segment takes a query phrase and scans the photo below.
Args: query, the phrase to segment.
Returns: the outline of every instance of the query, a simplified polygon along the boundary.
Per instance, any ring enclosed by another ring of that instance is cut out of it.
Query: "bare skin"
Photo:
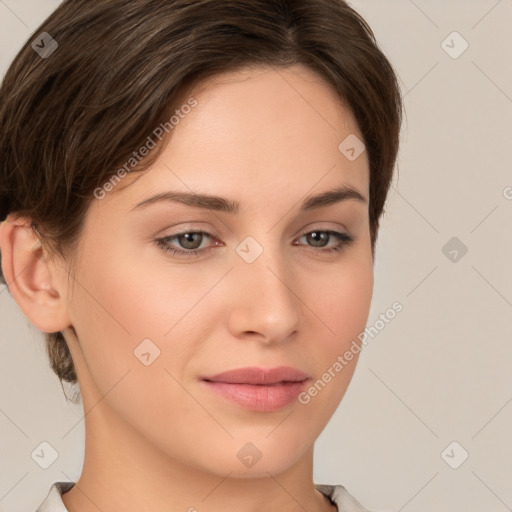
[[[69,512],[159,511],[220,512],[232,507],[240,512],[332,512],[338,510],[313,484],[313,445],[344,396],[356,366],[358,355],[305,405],[296,401],[272,413],[247,410],[206,389],[200,377],[246,366],[291,366],[306,372],[315,383],[349,347],[366,325],[374,286],[367,202],[350,199],[300,213],[300,203],[307,197],[347,184],[369,199],[369,165],[366,152],[351,162],[337,148],[350,133],[363,138],[353,116],[318,76],[300,65],[285,69],[258,69],[220,76],[192,91],[198,105],[174,127],[168,146],[147,172],[128,174],[115,189],[90,204],[74,267],[42,249],[23,218],[11,216],[0,227],[1,262],[13,297],[29,320],[43,332],[63,331],[77,370],[85,415],[86,437],[84,469],[76,485],[62,497]],[[165,200],[134,210],[136,203],[167,190],[212,194],[241,203],[237,214],[202,209]],[[199,257],[172,255],[157,245],[155,239],[192,231],[208,232],[192,251],[181,236],[167,243],[174,249],[199,252]],[[342,243],[333,235],[320,242],[304,234],[315,231],[348,233],[356,239],[339,252],[324,252]],[[133,353],[145,338],[161,350],[153,363],[146,367]],[[264,250],[256,260],[248,264],[235,249],[249,236]],[[249,442],[256,446],[262,457],[251,468],[242,463],[236,453]]]

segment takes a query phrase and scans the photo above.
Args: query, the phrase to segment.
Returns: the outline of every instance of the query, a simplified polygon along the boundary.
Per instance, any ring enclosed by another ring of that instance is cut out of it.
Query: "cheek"
[[[304,291],[304,297],[307,297],[307,304],[318,316],[318,321],[322,326],[324,345],[329,352],[341,350],[362,332],[366,325],[370,308],[373,291],[374,277],[372,261],[363,254],[360,259],[356,253],[330,268],[326,266],[324,270],[310,273],[314,278],[307,280],[307,287]]]
[[[92,346],[110,352],[117,351],[121,357],[124,350],[131,351],[145,338],[159,338],[175,324],[175,316],[181,312],[182,294],[169,292],[170,288],[177,288],[180,283],[157,280],[146,270],[132,267],[128,259],[119,259],[113,258],[100,264],[90,261],[77,278],[81,285],[73,300],[73,312],[77,327],[81,329],[83,335]]]
[[[188,358],[195,350],[195,340],[201,339],[201,331],[205,329],[205,318],[198,315],[208,301],[208,297],[204,297],[218,279],[218,272],[202,273],[192,271],[192,266],[181,267],[164,262],[158,265],[143,250],[138,257],[130,256],[134,251],[124,251],[122,244],[109,243],[103,240],[92,248],[84,249],[77,275],[77,284],[72,306],[72,322],[82,343],[82,351],[100,391],[105,391],[127,371],[147,368],[141,361],[139,347],[144,347],[143,353],[150,352],[151,368],[167,368],[180,380],[180,372],[185,369]],[[102,244],[103,253],[95,248]]]
[[[374,278],[372,260],[364,257],[359,258],[355,253],[353,258],[347,259],[339,265],[336,271],[332,268],[324,274],[316,272],[314,284],[308,284],[308,289],[303,292],[309,306],[317,316],[310,316],[310,325],[315,327],[315,338],[317,342],[314,353],[309,346],[310,355],[316,360],[317,378],[321,378],[329,391],[318,393],[319,401],[324,401],[325,413],[333,412],[328,402],[338,403],[342,398],[354,372],[361,349],[361,342],[359,336],[363,333],[367,323],[373,291]]]
[[[131,424],[143,430],[152,425],[151,436],[164,438],[174,432],[178,436],[184,427],[173,419],[174,414],[184,417],[198,414],[198,405],[176,381],[182,382],[189,358],[194,352],[195,326],[202,327],[194,307],[212,284],[191,282],[189,275],[167,269],[167,280],[158,269],[134,267],[135,262],[110,252],[110,258],[100,263],[83,255],[88,267],[80,270],[76,278],[83,286],[78,285],[73,304],[73,324],[77,332],[84,361],[84,372],[88,372],[86,381],[90,386],[91,397],[97,391],[101,396],[92,402],[105,398],[105,403]]]
[[[362,331],[363,331],[367,321],[373,292],[373,268],[369,265],[356,265],[347,270],[343,275],[336,288],[332,290],[334,296],[329,302],[328,310],[334,326],[333,328],[338,335],[344,342],[355,337]]]
[[[310,285],[309,293],[304,290],[304,296],[308,296],[308,304],[317,316],[308,313],[310,326],[306,327],[307,332],[315,341],[315,350],[309,345],[304,348],[310,361],[314,361],[315,378],[300,398],[299,403],[305,418],[304,422],[311,431],[311,436],[318,436],[337,408],[347,389],[354,373],[361,350],[361,343],[358,337],[364,330],[367,322],[373,290],[373,269],[371,261],[365,263],[363,259],[351,264],[339,265],[339,271],[324,275],[316,273],[314,287]]]

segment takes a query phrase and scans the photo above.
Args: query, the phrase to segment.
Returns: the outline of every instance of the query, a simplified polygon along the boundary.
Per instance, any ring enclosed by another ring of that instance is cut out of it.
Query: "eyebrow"
[[[132,210],[148,206],[157,202],[168,201],[181,203],[190,206],[215,211],[233,214],[237,214],[240,206],[239,202],[230,200],[217,196],[199,193],[193,193],[177,191],[166,191],[150,197],[138,203]],[[348,185],[344,185],[326,191],[314,196],[309,196],[301,203],[300,212],[304,212],[349,200],[355,200],[364,204],[368,203],[367,199],[356,189]]]

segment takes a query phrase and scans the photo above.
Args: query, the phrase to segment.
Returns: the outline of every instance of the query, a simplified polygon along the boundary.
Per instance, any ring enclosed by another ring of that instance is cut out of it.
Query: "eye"
[[[181,257],[197,257],[214,248],[213,246],[200,248],[202,241],[206,238],[215,239],[214,235],[204,231],[186,231],[161,238],[155,240],[155,242],[165,253]],[[303,232],[299,238],[306,237],[309,243],[313,243],[313,249],[319,249],[315,252],[327,253],[338,252],[351,245],[355,241],[355,237],[347,233],[340,232],[329,230],[316,230]],[[333,237],[338,240],[338,243],[332,247],[324,247]],[[174,240],[178,241],[183,249],[178,248],[170,243]],[[295,243],[293,245],[301,245]]]
[[[186,231],[184,232],[175,234],[167,237],[161,238],[156,240],[157,245],[166,253],[188,257],[200,256],[205,251],[211,249],[210,247],[199,249],[205,234],[209,238],[213,238],[213,235],[203,231]],[[177,249],[169,243],[175,239],[187,250]]]
[[[320,247],[316,244],[320,244],[321,252],[340,252],[346,247],[351,245],[356,240],[351,234],[328,230],[315,230],[303,233],[300,238],[305,237],[307,238],[309,242],[312,242],[314,247]],[[339,240],[335,246],[328,248],[324,248],[324,242],[329,240],[333,237]]]

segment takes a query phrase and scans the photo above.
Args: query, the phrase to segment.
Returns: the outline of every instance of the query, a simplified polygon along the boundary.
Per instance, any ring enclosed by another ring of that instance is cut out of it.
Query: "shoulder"
[[[55,482],[51,487],[49,491],[47,496],[41,504],[37,509],[36,512],[68,512],[62,500],[62,495],[69,490],[75,485],[75,482]]]
[[[352,496],[344,486],[340,485],[319,484],[315,484],[315,488],[331,499],[337,506],[339,512],[373,512],[362,506],[360,502],[356,500],[356,498]]]

